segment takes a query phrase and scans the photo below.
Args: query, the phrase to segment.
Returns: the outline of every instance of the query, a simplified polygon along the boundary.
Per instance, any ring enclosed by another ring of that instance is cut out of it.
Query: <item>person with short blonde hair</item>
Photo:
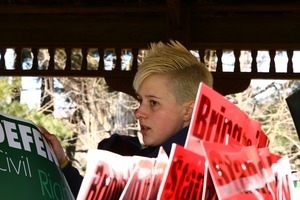
[[[160,146],[165,147],[165,151],[169,154],[170,148],[165,146],[170,145],[170,141],[183,145],[185,141],[188,126],[189,126],[197,93],[200,81],[212,87],[213,81],[212,75],[206,67],[187,49],[180,42],[171,40],[169,43],[157,42],[159,43],[152,43],[144,59],[140,65],[133,81],[133,86],[136,92],[140,105],[135,114],[136,118],[140,121],[141,132],[144,144],[148,146],[148,152],[142,155],[150,156],[148,155],[156,156]],[[179,141],[172,139],[180,137]]]
[[[143,61],[139,66],[133,82],[133,86],[136,93],[136,97],[140,104],[138,108],[135,112],[135,116],[138,120],[143,141],[143,146],[137,137],[126,136],[117,134],[114,134],[109,138],[103,140],[98,144],[98,148],[107,150],[127,156],[136,155],[150,157],[157,157],[160,147],[162,147],[169,156],[172,144],[175,143],[184,146],[187,135],[200,82],[202,82],[212,87],[213,83],[213,78],[211,74],[204,64],[200,63],[196,57],[179,42],[171,40],[167,43],[160,42],[151,44]],[[55,135],[51,134],[46,130],[42,129],[45,137],[51,144],[63,172],[74,196],[78,194],[83,177],[79,174],[78,170],[71,165],[66,156],[63,149]]]

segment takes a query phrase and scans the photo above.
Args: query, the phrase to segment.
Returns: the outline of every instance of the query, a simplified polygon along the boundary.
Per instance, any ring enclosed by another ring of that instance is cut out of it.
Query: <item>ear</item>
[[[193,110],[195,103],[195,102],[193,99],[191,102],[190,100],[187,104],[186,102],[184,116],[184,121],[190,121],[192,116]]]

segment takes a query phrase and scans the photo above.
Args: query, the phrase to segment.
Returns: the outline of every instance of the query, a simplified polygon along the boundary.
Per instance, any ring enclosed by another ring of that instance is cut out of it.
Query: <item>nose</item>
[[[138,119],[145,119],[147,117],[146,113],[143,108],[142,103],[135,111],[135,117]]]

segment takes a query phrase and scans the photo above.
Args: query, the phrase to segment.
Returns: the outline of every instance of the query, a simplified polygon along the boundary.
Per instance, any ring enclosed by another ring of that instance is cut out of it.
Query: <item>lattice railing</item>
[[[0,74],[3,76],[66,76],[89,77],[97,77],[101,76],[124,77],[133,76],[140,60],[141,60],[145,49],[111,48],[76,48],[56,49],[52,48],[48,49],[36,48],[0,48]],[[207,65],[216,77],[226,77],[233,78],[238,77],[268,79],[300,79],[300,51],[288,50],[248,50],[236,49],[234,50],[210,49],[191,50],[197,58]]]

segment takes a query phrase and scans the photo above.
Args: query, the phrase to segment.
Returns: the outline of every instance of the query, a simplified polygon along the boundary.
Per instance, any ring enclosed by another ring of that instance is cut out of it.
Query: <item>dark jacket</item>
[[[157,157],[160,147],[161,146],[155,147],[150,147],[142,148],[142,147],[137,137],[126,136],[115,134],[114,133],[111,137],[103,140],[98,144],[98,149],[108,150],[112,152],[117,153],[121,155],[128,156],[136,155],[148,157]],[[79,173],[80,172],[69,163],[66,167],[62,170],[64,174],[72,192],[75,198],[77,197],[83,178]],[[170,138],[165,142],[162,145],[167,155],[170,155],[171,147],[173,143],[180,144],[178,145],[184,146],[186,139],[188,131],[188,127],[185,127],[176,134]]]

